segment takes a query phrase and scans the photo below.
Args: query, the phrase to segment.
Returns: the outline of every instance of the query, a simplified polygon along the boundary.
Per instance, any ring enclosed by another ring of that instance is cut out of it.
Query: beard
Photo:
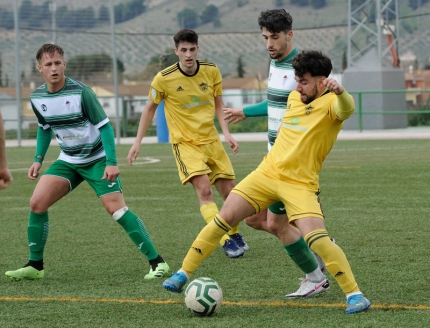
[[[306,100],[302,100],[302,101],[304,104],[308,104],[315,100],[317,98],[318,94],[318,90],[316,85],[315,85],[311,93],[307,95],[304,95],[307,97]]]

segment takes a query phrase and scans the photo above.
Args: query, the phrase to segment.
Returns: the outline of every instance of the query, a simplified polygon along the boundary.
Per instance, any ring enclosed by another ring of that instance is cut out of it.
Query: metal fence
[[[115,114],[110,116],[115,126],[117,138],[129,130],[124,124],[124,113],[129,114],[132,110],[124,112],[122,108],[129,106],[133,107],[142,105],[145,100],[146,94],[140,94],[132,98],[119,93],[119,86],[128,85],[150,80],[159,67],[159,59],[168,55],[174,47],[172,37],[180,27],[179,23],[174,29],[163,28],[164,24],[146,12],[140,13],[141,7],[149,1],[99,0],[86,1],[64,0],[0,0],[0,108],[8,126],[15,123],[16,129],[8,132],[9,136],[14,132],[19,142],[33,124],[28,99],[31,90],[44,82],[37,70],[35,55],[42,44],[52,42],[60,45],[65,51],[67,66],[66,74],[82,81],[92,87],[102,85],[110,85],[111,94],[107,97],[99,96]],[[260,3],[255,15],[255,31],[239,32],[241,27],[237,26],[238,32],[224,33],[199,33],[200,58],[216,63],[220,69],[223,77],[236,77],[239,55],[245,66],[248,76],[267,76],[269,60],[257,23],[258,10],[267,9],[267,4]],[[332,59],[335,72],[341,71],[343,54],[340,50],[347,42],[347,25],[322,28],[313,28],[295,29],[294,44],[299,49],[312,48],[322,50]],[[175,19],[177,12],[184,8],[175,8],[164,12],[167,20]],[[413,49],[412,38],[408,38],[408,48]],[[147,20],[153,22],[154,27],[148,28]]]

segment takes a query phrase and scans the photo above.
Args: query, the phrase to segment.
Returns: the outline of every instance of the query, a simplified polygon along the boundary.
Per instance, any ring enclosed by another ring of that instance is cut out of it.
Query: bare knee
[[[215,181],[215,186],[218,192],[223,199],[223,200],[227,200],[226,199],[235,185],[235,181],[234,180],[221,178]]]
[[[30,199],[30,211],[36,213],[42,213],[48,211],[48,206],[47,206],[39,199],[35,196],[33,195]]]
[[[244,221],[246,224],[254,229],[259,230],[268,231],[266,215],[261,214],[261,212],[246,218]]]

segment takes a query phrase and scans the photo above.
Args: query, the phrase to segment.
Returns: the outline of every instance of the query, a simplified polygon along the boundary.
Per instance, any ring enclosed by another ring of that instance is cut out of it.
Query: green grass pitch
[[[330,276],[331,289],[321,297],[290,301],[284,300],[284,295],[297,289],[301,273],[287,256],[279,241],[269,234],[254,230],[241,223],[240,229],[251,249],[243,258],[233,260],[226,257],[220,247],[199,267],[193,278],[204,276],[214,278],[223,289],[224,302],[220,311],[213,316],[203,318],[192,315],[184,306],[184,296],[167,292],[161,286],[162,280],[144,282],[143,277],[149,269],[147,262],[122,230],[107,213],[88,185],[84,184],[50,208],[50,234],[45,253],[45,280],[12,282],[3,275],[5,271],[18,268],[26,262],[28,254],[26,232],[30,198],[35,184],[26,177],[34,155],[33,147],[8,148],[7,153],[14,180],[9,189],[0,192],[0,274],[0,327],[276,327],[430,327],[429,248],[430,226],[429,222],[430,192],[429,140],[392,140],[388,141],[338,141],[325,162],[320,177],[322,204],[329,233],[345,251],[360,287],[373,304],[368,312],[352,315],[344,314],[344,294]],[[138,162],[131,168],[125,161],[130,145],[118,145],[117,151],[125,197],[128,207],[142,218],[158,250],[174,271],[178,269],[190,245],[204,224],[199,212],[197,199],[192,186],[181,186],[170,145],[165,144],[143,144]],[[231,157],[239,181],[258,165],[266,152],[266,144],[262,142],[241,142],[239,154]],[[58,156],[59,148],[54,146],[49,149],[42,171]],[[216,201],[220,207],[222,202],[217,194]]]

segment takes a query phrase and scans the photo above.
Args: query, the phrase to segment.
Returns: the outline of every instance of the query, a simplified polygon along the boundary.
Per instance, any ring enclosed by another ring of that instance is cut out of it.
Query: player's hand
[[[9,186],[13,179],[11,174],[9,170],[7,168],[3,168],[1,169],[0,170],[0,190],[6,189]]]
[[[236,154],[239,150],[239,146],[236,140],[229,134],[228,135],[224,135],[225,139],[225,140],[228,144],[233,150],[233,154]]]
[[[246,117],[244,114],[243,109],[237,108],[228,108],[224,107],[223,110],[225,116],[224,119],[231,123],[235,124],[246,119]]]
[[[343,93],[344,89],[335,79],[330,78],[326,78],[323,83],[324,83],[325,87],[332,92],[333,92],[337,95],[339,95]]]
[[[114,182],[115,179],[119,176],[120,172],[118,166],[106,166],[102,180],[108,179],[107,180],[110,182]]]
[[[127,158],[127,160],[130,166],[132,166],[132,162],[136,160],[138,155],[140,151],[140,144],[133,144],[129,151]]]
[[[28,174],[28,178],[31,180],[36,180],[39,175],[39,171],[42,165],[42,164],[38,162],[34,162],[30,168],[29,167]]]

